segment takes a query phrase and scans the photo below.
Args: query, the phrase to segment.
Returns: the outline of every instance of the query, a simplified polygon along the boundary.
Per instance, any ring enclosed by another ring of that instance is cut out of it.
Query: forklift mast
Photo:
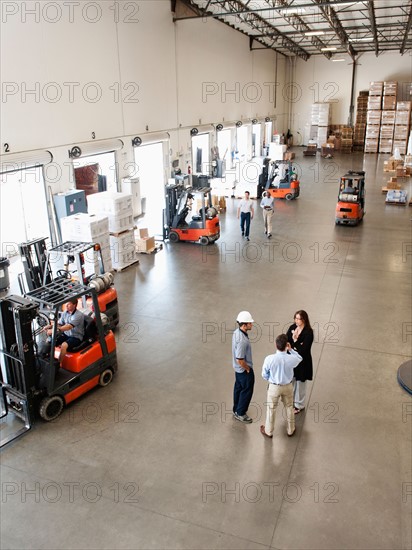
[[[33,290],[51,282],[52,280],[52,276],[47,256],[46,238],[40,238],[18,244],[19,251],[23,265],[25,278],[28,291]],[[22,294],[25,294],[25,286],[23,282],[23,274],[19,274],[19,283]]]
[[[3,299],[0,303],[0,393],[2,417],[7,416],[10,403],[14,403],[14,410],[23,422],[23,427],[2,437],[0,443],[1,447],[30,429],[35,417],[35,407],[36,379],[37,366],[35,352],[35,344],[32,329],[32,322],[38,311],[38,307],[26,298],[13,295]]]

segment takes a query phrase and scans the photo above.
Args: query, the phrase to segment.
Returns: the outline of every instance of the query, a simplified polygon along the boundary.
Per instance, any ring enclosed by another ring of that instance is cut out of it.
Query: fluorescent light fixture
[[[322,50],[320,51],[335,51],[338,49],[335,47],[325,47],[320,49]]]
[[[282,15],[291,15],[295,14],[296,15],[300,15],[307,12],[306,11],[305,8],[301,7],[290,7],[292,8],[283,9],[281,12]]]
[[[374,41],[374,38],[372,37],[365,37],[363,38],[349,38],[350,42],[369,42]]]
[[[341,3],[331,4],[332,7],[345,7],[362,3],[363,2],[356,1],[352,1],[354,2],[345,2]]]
[[[303,35],[307,36],[314,36],[323,35],[325,34],[324,31],[311,31],[303,33],[305,34]]]
[[[342,62],[346,60],[342,58],[338,58],[340,59],[333,59],[330,61],[335,62]]]

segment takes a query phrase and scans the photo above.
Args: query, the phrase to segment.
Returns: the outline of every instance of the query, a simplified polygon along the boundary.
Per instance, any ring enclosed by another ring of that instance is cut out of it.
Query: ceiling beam
[[[226,10],[224,14],[206,13],[206,11],[198,6],[191,0],[181,0],[182,3],[194,10],[198,17],[212,17],[239,31],[239,27],[221,18],[236,15],[239,21],[251,27],[254,31],[258,31],[261,37],[258,41],[269,49],[278,50],[271,45],[265,43],[263,39],[276,40],[277,48],[282,47],[306,61],[310,58],[310,54],[293,41],[276,29],[276,27],[269,23],[252,9],[248,8],[238,0],[214,1],[212,5],[218,6],[224,10]],[[174,18],[174,21],[181,20],[180,18]],[[182,18],[183,20],[188,18]]]
[[[313,0],[313,3],[317,5],[320,9],[323,15],[328,22],[330,26],[335,32],[340,41],[341,44],[349,54],[354,61],[357,54],[349,42],[348,37],[339,20],[335,12],[330,4],[325,6],[322,0]]]
[[[373,37],[373,41],[375,49],[375,53],[377,57],[379,53],[378,45],[378,41],[375,16],[374,4],[373,0],[371,0],[368,4],[368,8],[369,18],[371,26],[371,29]]]
[[[402,54],[403,55],[405,51],[409,33],[411,29],[412,23],[412,0],[411,3],[409,10],[409,15],[402,44],[400,50],[400,54]]]
[[[289,25],[302,34],[313,31],[305,22],[300,16],[296,14],[292,14],[288,15],[282,12],[289,7],[288,0],[275,0],[276,7],[275,8],[278,13],[287,21]],[[316,36],[313,36],[311,40],[312,45],[314,46],[329,60],[332,56],[331,52],[321,50],[327,46]],[[273,0],[266,0],[266,3],[270,4],[270,2],[274,3]]]

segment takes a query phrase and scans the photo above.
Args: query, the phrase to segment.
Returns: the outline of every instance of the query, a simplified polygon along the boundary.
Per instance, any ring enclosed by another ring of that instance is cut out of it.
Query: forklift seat
[[[84,334],[83,339],[80,345],[70,351],[73,353],[78,352],[86,348],[96,340],[97,334],[97,328],[95,320],[89,316],[85,315],[84,322]]]

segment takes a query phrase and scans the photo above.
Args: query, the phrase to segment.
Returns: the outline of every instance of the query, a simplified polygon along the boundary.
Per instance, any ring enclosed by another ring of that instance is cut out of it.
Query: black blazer
[[[301,362],[294,370],[294,375],[297,380],[303,382],[307,380],[312,380],[313,376],[313,366],[311,352],[311,347],[314,339],[313,330],[306,327],[304,327],[296,342],[293,341],[292,332],[297,326],[296,324],[292,324],[287,331],[287,335],[288,341],[293,349],[294,349],[303,357]]]

